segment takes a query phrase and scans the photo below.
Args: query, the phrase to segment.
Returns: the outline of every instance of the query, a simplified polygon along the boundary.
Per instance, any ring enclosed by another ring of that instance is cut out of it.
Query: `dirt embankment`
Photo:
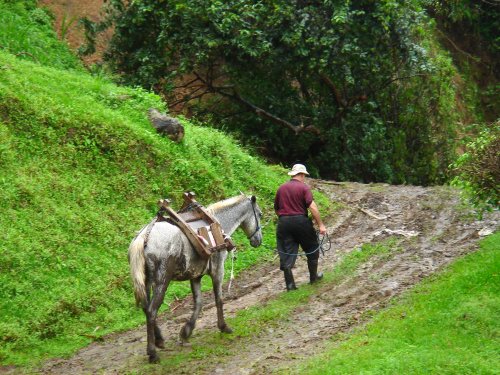
[[[279,329],[271,329],[262,333],[249,344],[231,343],[239,346],[223,359],[199,359],[183,364],[182,374],[263,374],[284,367],[294,366],[294,362],[301,361],[308,353],[321,351],[327,340],[336,334],[350,329],[366,321],[372,312],[381,309],[393,298],[463,254],[474,251],[480,236],[498,228],[500,215],[497,211],[481,221],[474,220],[459,202],[455,191],[440,187],[429,188],[408,186],[368,185],[351,183],[339,184],[323,181],[309,181],[315,188],[327,194],[331,200],[342,203],[343,208],[326,223],[332,242],[332,250],[326,253],[320,264],[324,270],[331,270],[341,257],[365,243],[379,241],[389,236],[396,236],[402,250],[387,259],[370,261],[341,283],[321,282],[309,304],[302,306],[293,319],[280,323]],[[139,371],[147,363],[145,327],[136,330],[109,336],[101,343],[94,343],[67,360],[51,360],[40,372],[50,374],[84,374],[92,373],[119,374]],[[232,316],[240,310],[273,298],[284,291],[283,277],[275,261],[247,271],[233,282],[231,293],[225,297],[225,316]],[[163,317],[161,327],[166,340],[176,340],[181,326],[190,314],[191,298],[187,298],[173,307],[174,311]],[[206,330],[217,334],[215,309],[211,292],[204,296],[205,307],[193,335]],[[294,272],[299,286],[308,281],[306,262],[300,259]],[[160,351],[160,357],[167,362],[173,351]],[[179,347],[179,351],[190,349]]]
[[[54,23],[54,28],[60,39],[65,40],[71,49],[76,51],[81,46],[85,43],[84,29],[78,21],[82,18],[87,18],[93,21],[98,21],[103,19],[103,8],[104,0],[40,0],[38,4],[48,8],[53,13],[55,18]],[[101,61],[102,50],[104,52],[112,32],[108,31],[97,38],[96,45],[96,53],[90,56],[86,56],[82,59],[87,66]]]

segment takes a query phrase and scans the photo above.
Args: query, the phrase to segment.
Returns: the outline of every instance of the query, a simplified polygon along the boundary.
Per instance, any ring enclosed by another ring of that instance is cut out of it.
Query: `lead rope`
[[[235,251],[234,248],[231,252],[231,268],[230,279],[227,292],[229,295],[232,284],[233,279],[234,281],[234,267]],[[248,237],[249,239],[253,237],[258,231],[262,229],[263,228],[259,225],[259,221],[255,210],[255,206],[252,201],[251,203],[255,220],[257,224],[256,228],[252,235]]]
[[[328,234],[326,232],[321,238],[320,236],[318,231],[317,230],[316,234],[318,241],[318,247],[317,247],[313,250],[309,252],[299,253],[289,253],[281,251],[280,252],[277,248],[276,250],[279,254],[288,255],[306,256],[309,255],[313,254],[319,251],[321,255],[323,255],[328,251],[331,249],[331,241]]]
[[[230,290],[232,285],[232,281],[234,280],[234,268],[235,250],[231,251],[231,266],[230,279],[228,287],[227,293],[230,294]]]

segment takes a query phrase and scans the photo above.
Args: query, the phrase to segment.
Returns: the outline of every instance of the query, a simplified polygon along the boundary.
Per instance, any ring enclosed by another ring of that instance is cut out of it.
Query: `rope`
[[[278,253],[286,255],[292,255],[305,256],[316,253],[316,252],[320,251],[323,256],[325,252],[330,250],[331,248],[331,241],[327,233],[320,238],[319,232],[317,230],[316,235],[319,243],[318,247],[313,250],[313,251],[295,254],[293,253],[281,252],[283,251],[276,250]]]
[[[229,295],[232,284],[233,279],[234,281],[234,267],[235,251],[231,251],[231,268],[230,279],[227,292]]]
[[[191,202],[184,208],[178,211],[178,213],[184,213],[189,211],[198,207],[201,207],[201,204],[198,202]]]

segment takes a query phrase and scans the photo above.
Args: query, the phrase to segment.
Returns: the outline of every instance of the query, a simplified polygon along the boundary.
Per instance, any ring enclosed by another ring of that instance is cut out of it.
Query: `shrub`
[[[463,189],[465,195],[471,203],[482,211],[496,208],[499,209],[500,197],[499,185],[500,177],[500,121],[498,121],[489,128],[485,128],[480,134],[479,137],[468,143],[464,152],[451,167],[455,170],[456,175],[452,182],[452,184]]]

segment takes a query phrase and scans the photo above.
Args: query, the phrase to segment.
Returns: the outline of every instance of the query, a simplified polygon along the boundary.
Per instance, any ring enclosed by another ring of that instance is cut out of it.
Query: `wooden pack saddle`
[[[187,192],[183,194],[184,200],[183,207],[177,212],[170,207],[170,201],[167,199],[158,200],[159,214],[166,220],[179,227],[189,240],[201,257],[206,259],[215,252],[225,249],[229,251],[236,247],[230,237],[225,235],[220,224],[214,216],[200,204],[196,201],[194,192]]]

